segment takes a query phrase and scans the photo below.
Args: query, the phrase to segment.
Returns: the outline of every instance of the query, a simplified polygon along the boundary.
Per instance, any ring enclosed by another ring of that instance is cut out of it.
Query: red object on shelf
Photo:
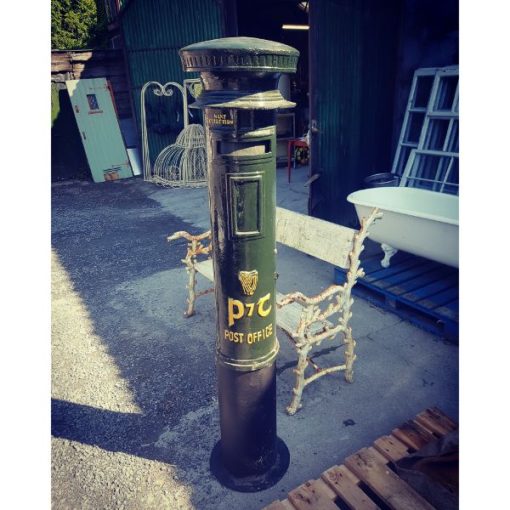
[[[289,184],[291,181],[291,163],[293,151],[294,151],[296,147],[303,147],[307,148],[309,147],[307,143],[304,139],[290,139],[292,140],[288,140],[288,149],[287,153],[288,157],[288,180]]]

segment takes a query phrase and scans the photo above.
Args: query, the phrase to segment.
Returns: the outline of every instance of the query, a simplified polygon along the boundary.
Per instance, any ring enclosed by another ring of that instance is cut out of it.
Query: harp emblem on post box
[[[239,271],[238,277],[241,283],[245,295],[249,296],[253,295],[256,289],[258,281],[258,270],[253,270],[251,271]]]

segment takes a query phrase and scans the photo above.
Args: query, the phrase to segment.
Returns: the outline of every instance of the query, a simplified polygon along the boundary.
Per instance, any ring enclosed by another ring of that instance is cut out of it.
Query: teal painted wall
[[[131,93],[133,98],[137,125],[140,133],[140,90],[146,82],[153,80],[161,82],[174,81],[181,83],[186,78],[198,77],[198,73],[183,73],[178,51],[182,47],[195,42],[222,37],[223,32],[222,3],[212,0],[130,0],[120,18],[130,78]],[[183,127],[182,106],[179,95],[175,94],[172,98],[158,98],[147,91],[147,116],[149,127],[149,148],[152,162],[163,148],[173,142]]]

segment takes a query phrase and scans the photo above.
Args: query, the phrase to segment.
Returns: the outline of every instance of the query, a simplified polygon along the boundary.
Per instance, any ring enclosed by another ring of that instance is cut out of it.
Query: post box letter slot
[[[268,140],[261,142],[240,142],[218,141],[217,144],[217,153],[222,155],[235,156],[248,156],[265,154],[271,152],[270,141]]]

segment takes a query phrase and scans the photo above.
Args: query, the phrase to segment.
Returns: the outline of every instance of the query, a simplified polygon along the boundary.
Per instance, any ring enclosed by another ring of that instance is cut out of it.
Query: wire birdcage
[[[187,92],[188,88],[194,96],[199,94],[199,80],[193,79],[184,81],[184,86],[175,82],[168,82],[163,85],[158,82],[152,81],[145,84],[141,91],[142,150],[143,154],[144,180],[165,186],[174,187],[199,187],[207,185],[207,171],[205,141],[205,134],[203,126],[199,124],[189,124],[188,115]],[[145,91],[151,87],[155,96],[173,96],[175,87],[182,95],[183,103],[183,114],[184,128],[177,137],[175,143],[164,148],[157,157],[153,168],[150,159],[145,99]]]

